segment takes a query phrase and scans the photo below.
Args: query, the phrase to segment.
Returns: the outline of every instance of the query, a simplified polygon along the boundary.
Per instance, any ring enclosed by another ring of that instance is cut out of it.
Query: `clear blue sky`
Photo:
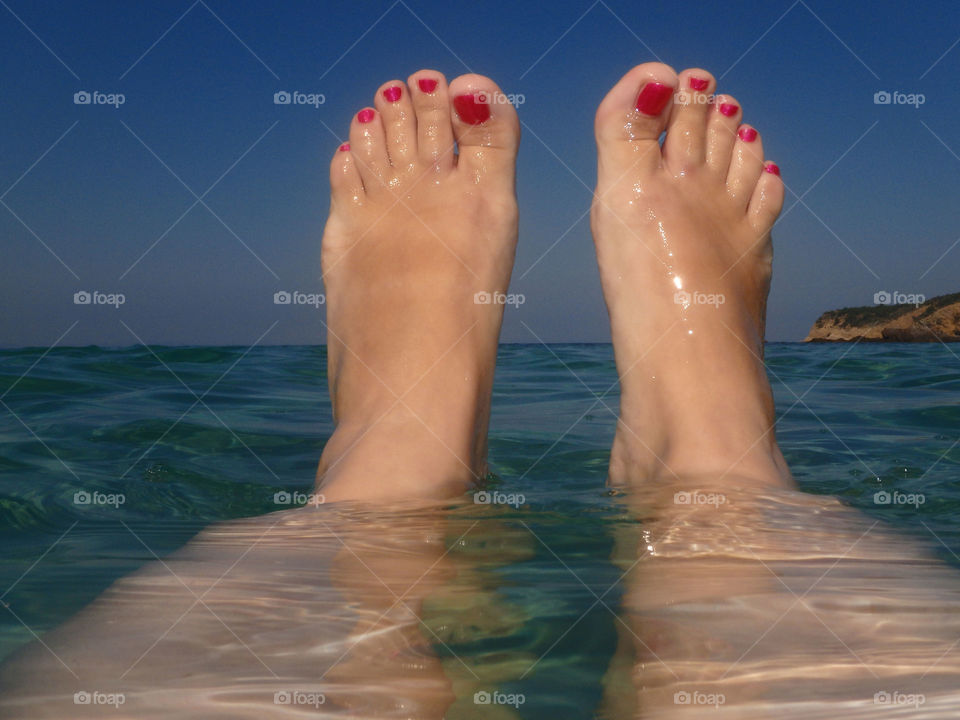
[[[605,92],[630,66],[647,60],[710,68],[745,107],[745,119],[763,130],[767,153],[781,165],[788,188],[787,212],[775,231],[776,265],[768,328],[771,340],[799,340],[823,309],[871,303],[877,290],[933,295],[960,290],[960,233],[960,44],[960,9],[955,0],[887,1],[641,2],[386,2],[116,2],[68,3],[3,0],[0,11],[3,95],[0,99],[0,345],[51,345],[71,326],[62,344],[128,345],[138,341],[173,344],[251,344],[269,329],[265,343],[316,343],[325,339],[318,310],[273,305],[275,290],[319,291],[319,243],[328,203],[327,163],[356,109],[368,103],[379,83],[430,66],[451,77],[469,70],[491,75],[507,93],[523,94],[524,139],[519,164],[521,232],[513,289],[527,297],[521,309],[508,308],[504,341],[535,342],[523,322],[545,341],[607,341],[608,334],[586,215],[595,174],[591,115]],[[126,295],[121,308],[73,305],[73,294],[81,289]],[[279,90],[324,94],[320,108],[274,105],[272,95]],[[924,94],[923,106],[876,105],[873,94],[881,90]],[[124,105],[74,105],[74,92],[93,91],[124,94]]]

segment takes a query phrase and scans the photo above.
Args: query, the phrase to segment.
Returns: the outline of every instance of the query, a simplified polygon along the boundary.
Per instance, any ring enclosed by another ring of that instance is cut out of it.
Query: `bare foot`
[[[491,79],[465,74],[448,84],[439,72],[426,70],[415,73],[407,82],[389,81],[376,92],[374,106],[356,114],[350,129],[350,142],[339,149],[331,164],[332,203],[322,245],[322,262],[327,295],[328,371],[336,428],[322,455],[316,480],[327,500],[449,496],[463,491],[485,473],[486,437],[492,381],[503,307],[498,301],[509,285],[517,236],[515,161],[520,132],[517,114]]]
[[[611,459],[610,481],[621,484],[662,477],[734,475],[749,482],[790,484],[790,475],[774,439],[772,397],[762,361],[765,309],[771,274],[772,251],[770,230],[782,206],[784,191],[777,166],[764,160],[762,141],[755,128],[741,123],[742,111],[735,98],[714,94],[715,81],[710,73],[696,68],[677,74],[667,65],[651,63],[632,68],[613,88],[597,110],[598,184],[592,210],[592,225],[622,389],[621,414]],[[658,137],[667,130],[662,147]]]

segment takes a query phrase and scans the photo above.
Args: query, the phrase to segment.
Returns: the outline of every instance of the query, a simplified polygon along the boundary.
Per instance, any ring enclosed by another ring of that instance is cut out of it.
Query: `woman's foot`
[[[476,75],[459,76],[448,85],[442,74],[427,69],[413,74],[407,82],[391,81],[378,88],[372,107],[362,109],[352,120],[349,141],[336,152],[331,165],[332,202],[322,244],[322,265],[327,296],[328,372],[336,429],[324,450],[318,471],[318,486],[327,501],[446,496],[461,492],[485,473],[486,438],[491,390],[503,305],[512,270],[517,232],[514,168],[520,128],[515,111],[491,79]]]
[[[762,359],[766,300],[770,284],[772,253],[770,230],[782,206],[784,191],[777,166],[764,159],[762,142],[756,129],[742,123],[742,111],[734,97],[715,94],[715,81],[709,72],[693,68],[677,75],[669,66],[651,63],[632,68],[613,88],[597,110],[598,182],[592,210],[592,226],[622,389],[621,414],[609,468],[612,482],[623,484],[659,477],[716,477],[729,473],[751,482],[788,484],[791,478],[774,440],[773,402]]]

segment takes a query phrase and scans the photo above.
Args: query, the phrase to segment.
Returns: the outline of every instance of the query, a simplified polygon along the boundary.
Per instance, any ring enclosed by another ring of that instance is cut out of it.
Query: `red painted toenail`
[[[756,139],[757,135],[757,131],[755,129],[748,127],[741,127],[738,131],[738,137],[745,142],[752,142]]]
[[[383,90],[383,95],[386,100],[391,103],[396,102],[400,100],[402,94],[402,90],[400,86],[392,86]]]
[[[429,78],[419,78],[418,83],[419,89],[423,92],[429,94],[434,92],[437,87],[438,83],[437,79]]]
[[[673,88],[667,85],[655,82],[649,82],[642,90],[639,94],[636,101],[636,109],[642,113],[651,116],[657,116],[663,111],[672,96],[674,92]]]
[[[455,110],[462,121],[469,124],[474,125],[480,124],[486,121],[490,116],[490,108],[487,95],[482,92],[470,94],[464,94],[456,96],[453,101]]]
[[[724,115],[728,117],[732,117],[738,112],[739,108],[736,104],[728,103],[721,103],[718,107],[719,111]]]
[[[350,149],[350,145],[349,143],[345,143],[338,147],[338,149],[342,152],[349,151]]]
[[[709,85],[709,80],[693,77],[689,77],[689,85],[691,89],[698,91],[702,91],[706,89]]]
[[[771,162],[764,166],[764,171],[778,176],[780,175],[780,169],[776,164]]]
[[[375,117],[375,113],[373,109],[366,108],[357,113],[357,118],[358,122],[363,123],[368,123],[372,121]]]

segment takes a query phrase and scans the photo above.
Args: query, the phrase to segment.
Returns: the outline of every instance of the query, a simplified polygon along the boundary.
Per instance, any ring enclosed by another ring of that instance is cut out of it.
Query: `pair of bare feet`
[[[508,291],[517,238],[515,161],[521,130],[516,112],[490,78],[464,75],[449,83],[436,71],[425,70],[381,86],[372,107],[359,111],[331,164],[332,203],[321,250],[327,296],[329,378],[336,428],[322,455],[316,482],[327,500],[381,501],[457,495],[484,476],[490,396],[504,304],[476,302],[479,292],[495,297]],[[765,160],[759,132],[741,122],[742,110],[734,98],[716,93],[716,79],[702,69],[675,70],[652,62],[633,68],[611,89],[597,110],[598,180],[592,208],[592,226],[622,391],[620,417],[610,464],[610,481],[625,485],[655,478],[734,476],[747,483],[790,485],[791,478],[773,436],[773,403],[762,360],[765,310],[773,258],[769,232],[782,206],[784,191],[777,166]]]

